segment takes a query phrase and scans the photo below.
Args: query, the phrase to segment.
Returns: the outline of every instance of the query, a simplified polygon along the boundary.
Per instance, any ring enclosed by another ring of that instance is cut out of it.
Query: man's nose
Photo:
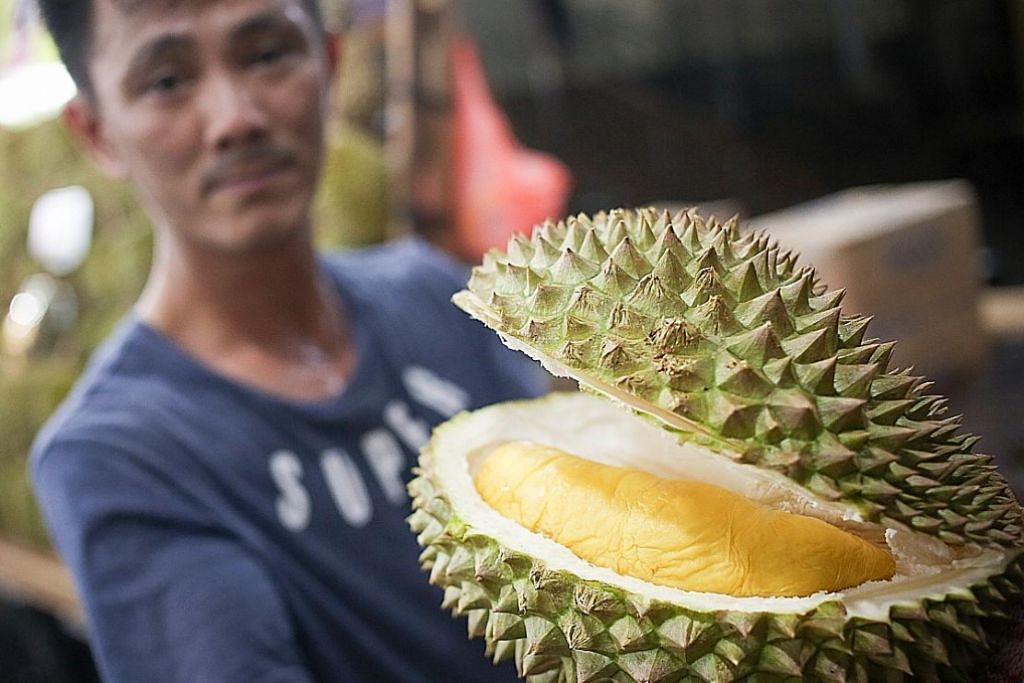
[[[212,74],[205,85],[206,134],[208,144],[222,151],[252,142],[264,136],[267,131],[267,116],[258,96],[242,78],[234,77],[230,74]]]

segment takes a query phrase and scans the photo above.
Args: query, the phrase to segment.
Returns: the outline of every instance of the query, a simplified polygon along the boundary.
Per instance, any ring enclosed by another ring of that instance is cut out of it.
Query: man
[[[465,408],[541,391],[539,377],[446,301],[462,280],[462,270],[418,240],[406,240],[366,253],[322,259],[313,252],[309,208],[320,163],[328,86],[336,61],[336,46],[324,34],[315,0],[42,0],[43,11],[81,93],[67,111],[71,127],[106,171],[132,180],[155,228],[152,274],[134,311],[101,350],[63,407],[39,436],[33,454],[33,480],[56,544],[77,580],[101,673],[109,681],[246,681],[488,681],[514,678],[507,664],[495,669],[482,655],[483,643],[466,641],[465,625],[443,614],[439,595],[418,569],[416,544],[404,521],[408,508],[403,486],[415,452],[434,424]]]

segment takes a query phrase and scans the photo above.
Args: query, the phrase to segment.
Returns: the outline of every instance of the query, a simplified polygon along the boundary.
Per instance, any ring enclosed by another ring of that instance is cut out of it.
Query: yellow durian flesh
[[[637,469],[599,464],[550,446],[527,442],[511,442],[498,447],[481,465],[474,480],[481,497],[498,512],[529,529],[554,539],[587,561],[623,574],[683,590],[725,594],[741,597],[797,597],[824,591],[837,591],[870,581],[890,579],[895,573],[895,561],[889,552],[821,520],[765,507],[718,486],[688,480],[664,479]]]

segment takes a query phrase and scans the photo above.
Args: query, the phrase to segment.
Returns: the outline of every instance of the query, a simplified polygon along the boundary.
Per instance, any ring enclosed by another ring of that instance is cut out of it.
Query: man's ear
[[[88,153],[102,170],[109,175],[118,178],[124,178],[127,174],[127,167],[105,134],[102,118],[93,103],[80,93],[66,105],[64,112],[64,119],[73,136],[83,145]]]

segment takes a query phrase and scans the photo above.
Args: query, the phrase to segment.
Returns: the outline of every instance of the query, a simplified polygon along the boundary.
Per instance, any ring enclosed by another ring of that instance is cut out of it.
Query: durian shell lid
[[[1008,485],[987,456],[973,451],[977,438],[961,432],[959,417],[946,415],[946,399],[928,393],[929,383],[909,370],[889,367],[895,342],[868,338],[870,318],[841,312],[842,291],[827,291],[810,267],[798,267],[796,257],[760,234],[741,234],[735,219],[723,224],[688,209],[674,214],[641,208],[578,216],[537,226],[531,237],[513,235],[505,252],[493,251],[473,271],[467,290],[454,296],[455,304],[499,333],[506,343],[541,361],[553,374],[575,378],[584,390],[605,396],[672,434],[678,441],[698,444],[731,460],[788,479],[829,504],[845,508],[858,520],[933,536],[948,545],[1009,549],[1024,546],[1024,517]]]

